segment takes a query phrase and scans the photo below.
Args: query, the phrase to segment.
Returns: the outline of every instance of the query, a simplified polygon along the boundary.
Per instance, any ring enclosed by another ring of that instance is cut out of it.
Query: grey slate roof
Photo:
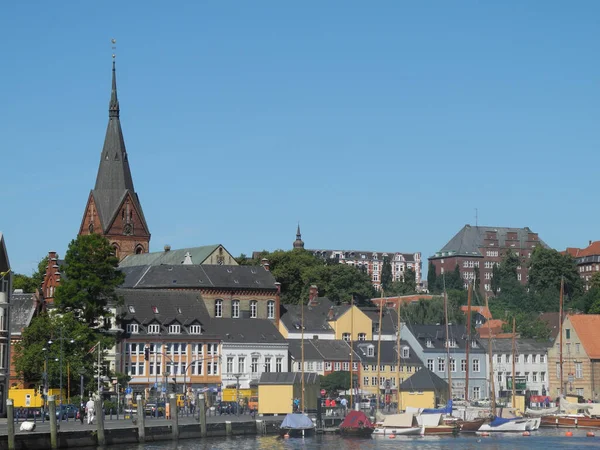
[[[2,272],[7,271],[10,267],[8,256],[6,249],[5,242],[2,232],[0,232],[0,272]]]
[[[119,208],[127,193],[130,193],[141,220],[146,230],[149,230],[137,195],[135,191],[119,117],[120,111],[117,96],[115,64],[113,60],[111,99],[109,105],[109,119],[96,180],[95,187],[92,192],[104,233],[107,232],[118,212]]]
[[[301,384],[302,378],[302,373],[296,372],[262,372],[259,384],[262,385],[286,385]],[[316,373],[310,373],[306,372],[304,375],[304,380],[305,384],[320,384],[319,375]]]
[[[406,327],[420,343],[424,351],[433,350],[446,350],[445,344],[446,328],[444,324],[436,325],[420,325],[404,324],[403,327]],[[465,325],[449,325],[449,339],[455,338],[457,347],[451,347],[450,351],[463,350],[466,348],[466,343],[468,335]],[[476,353],[483,353],[484,351],[481,343],[474,333],[470,336],[479,343],[477,348],[471,347],[471,352]],[[426,347],[426,342],[429,337],[433,346],[430,348]]]
[[[515,343],[517,354],[545,354],[553,344],[551,341],[541,342],[531,339],[526,339],[518,338]],[[504,353],[508,354],[512,353],[512,339],[492,339],[492,353]],[[488,339],[480,339],[481,343],[486,350],[488,347]]]
[[[203,334],[207,333],[216,336],[217,327],[213,325],[203,300],[198,292],[175,290],[143,290],[119,289],[116,293],[124,299],[124,309],[123,322],[135,322],[145,327],[153,322],[161,324],[161,335],[168,336],[168,325],[175,323],[182,325],[182,334],[187,334],[187,326],[194,324],[202,325]],[[145,328],[140,330],[140,334],[146,335]],[[154,306],[158,312],[153,311]]]
[[[236,319],[214,318],[212,322],[224,344],[229,343],[268,343],[283,344],[287,342],[271,321],[266,319]]]
[[[335,333],[328,323],[328,314],[331,308],[335,308],[335,304],[326,297],[319,297],[316,299],[317,303],[315,306],[304,305],[304,333]],[[280,320],[290,332],[299,332],[301,323],[301,305],[282,305]]]
[[[321,339],[311,340],[305,339],[304,343],[305,351],[305,360],[309,359],[307,355],[313,356],[312,360],[335,361],[349,361],[350,357],[350,345],[346,341],[340,340],[319,340]],[[290,353],[295,360],[301,360],[301,344],[300,340],[288,340],[288,342],[293,343],[289,348]],[[354,352],[353,357],[354,361],[359,362],[360,359],[358,354]]]
[[[382,334],[396,334],[397,310],[390,308],[384,308],[381,314],[382,316]],[[372,320],[374,327],[379,321],[379,307],[365,307],[360,309]]]
[[[271,272],[259,266],[231,266],[209,265],[160,265],[156,266],[137,266],[125,267],[120,270],[127,276],[122,288],[139,289],[210,288],[255,289],[263,289],[276,290],[275,279]]]
[[[157,252],[129,255],[122,260],[119,264],[120,268],[135,266],[158,265],[178,265],[183,264],[186,258],[186,254],[189,253],[193,264],[198,265],[203,263],[206,258],[212,254],[215,250],[219,248],[220,244],[211,245],[188,248]]]
[[[10,314],[10,331],[11,335],[20,335],[23,329],[29,326],[36,310],[36,304],[34,294],[26,293],[13,293],[11,297],[9,312]]]
[[[433,390],[445,392],[448,390],[448,383],[431,371],[424,367],[411,376],[400,385],[400,389],[404,391],[421,390],[419,391]]]
[[[486,232],[491,231],[497,232],[498,242],[498,248],[503,248],[506,244],[507,233],[512,232],[517,232],[518,247],[514,249],[532,248],[527,245],[529,233],[533,233],[528,227],[520,228],[477,226],[472,226],[467,224],[438,252],[433,256],[436,258],[440,257],[461,255],[468,256],[483,256],[479,249],[484,246],[484,241],[486,236]],[[534,241],[546,247],[548,246],[541,240]]]
[[[374,340],[375,341],[362,341],[354,342],[353,346],[360,359],[363,364],[377,364],[377,359],[378,341]],[[397,364],[398,360],[397,356],[396,341],[387,341],[381,340],[381,356],[380,360],[381,364]],[[423,364],[414,351],[407,342],[402,340],[400,344],[401,348],[408,347],[409,349],[409,358],[401,358],[403,365],[416,365],[420,366]],[[375,348],[372,356],[368,356],[367,348],[371,345]]]

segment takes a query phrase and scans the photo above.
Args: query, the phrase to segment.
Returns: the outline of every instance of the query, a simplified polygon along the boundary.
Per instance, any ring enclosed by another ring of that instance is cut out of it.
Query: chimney
[[[275,285],[277,290],[277,294],[280,294],[281,292],[281,283],[279,282],[275,282]]]
[[[318,287],[314,284],[310,286],[309,291],[309,300],[308,305],[310,306],[314,306],[318,305],[317,299],[318,295]]]
[[[592,240],[589,240],[589,246],[593,245],[592,244]]]
[[[171,250],[171,246],[167,244],[164,247],[164,252],[169,252]]]
[[[264,268],[266,271],[270,271],[270,267],[269,260],[266,258],[262,258],[261,260],[261,264]]]
[[[333,306],[331,306],[328,312],[327,319],[329,320],[333,320],[334,316],[334,311]]]

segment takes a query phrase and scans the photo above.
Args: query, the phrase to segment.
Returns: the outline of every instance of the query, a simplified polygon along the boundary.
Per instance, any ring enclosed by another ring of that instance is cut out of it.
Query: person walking
[[[86,404],[87,420],[87,424],[93,424],[94,414],[94,402],[91,397],[90,397],[87,403]]]
[[[347,400],[345,397],[341,399],[340,403],[342,407],[344,416],[347,414]]]
[[[83,402],[83,400],[80,404],[78,415],[81,423],[83,425],[84,418],[85,414],[85,406]]]

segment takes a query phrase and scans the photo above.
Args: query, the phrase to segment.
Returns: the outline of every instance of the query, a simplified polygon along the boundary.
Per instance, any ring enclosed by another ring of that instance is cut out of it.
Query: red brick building
[[[144,216],[140,201],[134,187],[120,122],[120,109],[117,94],[115,65],[113,60],[112,79],[112,90],[109,105],[109,120],[102,151],[95,186],[90,193],[80,227],[79,234],[99,233],[106,237],[114,247],[116,256],[121,260],[127,255],[145,253],[149,251],[150,232]]]
[[[575,260],[578,267],[579,274],[584,284],[586,291],[590,289],[592,276],[595,272],[600,272],[600,241],[589,241],[589,245],[585,248],[568,248],[562,253],[571,255]]]
[[[539,245],[547,246],[536,233],[527,227],[519,228],[472,226],[467,224],[440,250],[430,257],[429,261],[435,268],[437,276],[454,271],[457,264],[466,289],[470,280],[475,280],[477,271],[479,272],[480,282],[480,288],[482,292],[491,292],[492,271],[495,264],[499,264],[509,250],[518,255],[523,263],[518,268],[517,275],[520,282],[526,284],[528,277],[528,265],[534,248]]]

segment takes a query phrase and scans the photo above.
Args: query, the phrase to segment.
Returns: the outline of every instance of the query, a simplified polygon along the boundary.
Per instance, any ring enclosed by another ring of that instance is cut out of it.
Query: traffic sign
[[[164,386],[162,389],[163,394],[165,391],[166,393],[166,389]]]
[[[127,387],[125,390],[125,393],[128,394],[132,394],[132,389],[131,387]]]

